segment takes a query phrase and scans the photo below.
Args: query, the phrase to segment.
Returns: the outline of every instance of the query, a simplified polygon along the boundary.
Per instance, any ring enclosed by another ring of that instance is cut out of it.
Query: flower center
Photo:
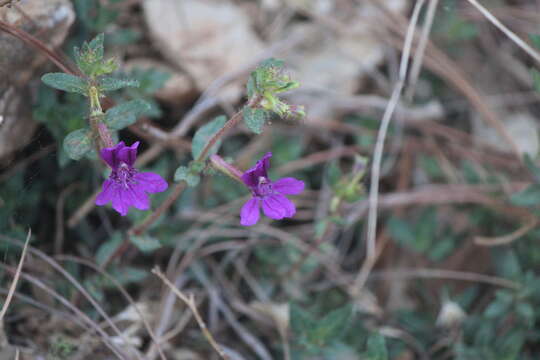
[[[260,176],[262,177],[259,177],[258,185],[253,189],[253,192],[255,196],[264,197],[273,193],[273,189],[272,184],[267,178]]]
[[[112,171],[111,177],[115,182],[121,185],[125,188],[129,188],[129,185],[134,183],[133,177],[137,171],[132,167],[131,167],[125,163],[121,163],[117,169]]]

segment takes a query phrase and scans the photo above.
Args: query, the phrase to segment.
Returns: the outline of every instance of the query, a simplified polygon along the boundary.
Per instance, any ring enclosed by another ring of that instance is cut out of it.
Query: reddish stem
[[[79,71],[73,70],[69,63],[66,59],[50,48],[37,38],[21,29],[20,29],[0,20],[0,30],[20,39],[28,45],[36,49],[42,53],[49,58],[49,60],[59,67],[63,72],[74,75],[81,75]]]

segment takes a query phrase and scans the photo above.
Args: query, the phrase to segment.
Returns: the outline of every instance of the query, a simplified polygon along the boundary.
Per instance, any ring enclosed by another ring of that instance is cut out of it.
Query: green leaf
[[[114,254],[123,242],[122,236],[121,236],[120,232],[115,232],[108,241],[107,241],[100,246],[96,253],[96,263],[101,266]]]
[[[92,149],[91,131],[85,128],[76,130],[68,134],[65,138],[63,142],[63,147],[66,152],[71,159],[76,160],[80,160],[86,153]]]
[[[489,318],[499,318],[501,317],[509,310],[511,303],[497,299],[491,303],[489,305],[484,311],[484,315]]]
[[[528,154],[525,154],[524,159],[524,163],[532,174],[535,180],[535,182],[540,183],[540,167],[537,166],[534,159]]]
[[[248,99],[250,99],[256,94],[258,89],[257,89],[255,80],[254,76],[250,76],[248,79],[246,86],[247,93]]]
[[[116,63],[114,59],[104,60],[103,58],[104,52],[104,48],[103,44],[104,40],[104,34],[100,34],[91,41],[83,43],[82,49],[75,47],[74,52],[77,65],[82,72],[93,80],[99,76],[113,72],[117,67]]]
[[[144,69],[136,67],[128,73],[128,77],[138,80],[140,86],[134,91],[137,91],[139,96],[146,95],[153,95],[157,91],[162,88],[171,77],[171,73],[153,68]]]
[[[99,81],[99,89],[102,91],[112,91],[120,89],[126,87],[138,87],[140,83],[136,80],[128,79],[119,79],[108,77],[104,78]]]
[[[529,303],[525,302],[521,302],[516,305],[516,312],[521,319],[525,321],[528,325],[533,325],[535,321],[535,312],[534,307]]]
[[[124,128],[135,123],[138,117],[150,109],[150,104],[142,99],[136,99],[121,104],[114,107],[108,110],[105,115],[105,122],[107,126],[114,130],[119,130]]]
[[[538,49],[540,49],[540,35],[538,34],[529,34],[529,37],[534,46]]]
[[[161,244],[159,240],[155,238],[148,235],[142,235],[140,236],[131,236],[130,239],[133,244],[142,252],[144,253],[148,253],[153,251],[161,247]]]
[[[203,161],[206,159],[198,159],[208,141],[222,128],[226,122],[226,116],[219,116],[203,126],[198,129],[193,138],[192,143],[192,155],[194,159]],[[212,147],[209,151],[207,155],[208,156],[216,153],[220,145],[219,139]]]
[[[531,71],[531,75],[533,80],[533,85],[536,92],[540,92],[540,72],[537,70],[533,68],[529,71]]]
[[[194,173],[188,168],[184,166],[180,166],[175,172],[174,178],[175,182],[184,181],[186,182],[188,186],[193,187],[197,186],[199,184],[200,180],[200,176]]]
[[[123,285],[127,285],[133,283],[137,283],[145,279],[149,275],[148,271],[128,266],[123,266],[118,268],[112,269],[109,274],[114,277],[119,283]],[[108,287],[112,287],[112,283],[111,285]]]
[[[275,68],[280,70],[281,69],[284,67],[284,61],[279,59],[271,58],[265,60],[260,63],[260,67],[269,68]]]
[[[325,170],[325,176],[332,189],[336,190],[339,182],[343,175],[343,173],[337,161],[335,160],[330,162],[327,166]]]
[[[56,89],[80,94],[86,96],[87,96],[87,92],[88,86],[85,80],[79,77],[70,74],[62,73],[49,73],[42,76],[41,80],[47,85]]]
[[[87,50],[92,52],[94,55],[96,60],[100,60],[103,58],[104,54],[104,33],[99,33],[94,39],[89,42],[87,46]]]
[[[129,45],[134,43],[142,37],[142,33],[140,31],[130,28],[124,29],[118,29],[112,33],[108,34],[108,43],[112,45],[118,45],[122,46]]]
[[[127,285],[132,283],[136,283],[140,281],[145,279],[148,275],[147,271],[132,267],[128,266],[113,266],[108,267],[108,271],[109,275],[117,281],[121,285]],[[97,274],[89,278],[89,283],[91,283],[94,288],[101,289],[116,288],[116,284],[108,278],[99,274]]]
[[[246,125],[250,130],[257,134],[260,134],[266,121],[269,117],[269,112],[263,109],[259,108],[244,107],[243,112],[243,118]]]
[[[292,331],[295,336],[300,336],[308,333],[315,327],[317,323],[315,319],[306,311],[299,306],[295,304],[290,304],[290,317],[291,327]]]
[[[396,217],[392,217],[388,220],[387,227],[391,235],[400,245],[409,247],[414,248],[417,241],[417,235],[416,235],[412,225],[408,222]]]
[[[372,334],[368,337],[367,344],[367,351],[365,359],[368,360],[388,360],[388,353],[386,345],[385,339],[382,335],[378,334]]]
[[[351,305],[347,305],[334,310],[329,313],[318,322],[316,327],[310,330],[310,337],[312,341],[320,345],[327,344],[334,340],[343,333],[343,330],[348,326],[352,313],[352,309]]]
[[[517,193],[513,194],[510,198],[511,203],[520,206],[534,206],[540,203],[540,184],[532,184],[523,190]]]

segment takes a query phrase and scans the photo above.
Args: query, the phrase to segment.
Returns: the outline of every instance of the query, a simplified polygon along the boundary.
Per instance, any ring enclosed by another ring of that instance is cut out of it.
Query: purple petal
[[[128,206],[132,206],[140,210],[148,210],[150,207],[150,201],[148,195],[141,189],[136,186],[132,185],[126,189],[123,189],[123,198],[127,200]]]
[[[138,141],[136,142],[130,146],[126,146],[118,150],[117,155],[118,158],[120,162],[126,163],[127,165],[132,166],[135,162],[137,155],[137,148],[140,142]]]
[[[112,205],[113,209],[120,213],[123,216],[127,215],[130,203],[129,204],[129,199],[125,198],[125,193],[121,186],[114,186],[113,184],[112,189],[113,187]]]
[[[260,216],[260,212],[259,208],[260,204],[260,199],[256,198],[252,198],[244,204],[241,210],[240,215],[241,219],[240,224],[244,226],[252,226],[258,222]]]
[[[103,182],[102,189],[102,191],[100,192],[96,198],[95,203],[96,205],[101,206],[106,204],[110,201],[112,201],[114,194],[114,181],[109,179],[108,179]]]
[[[120,141],[118,144],[113,147],[105,148],[104,148],[100,151],[101,157],[112,169],[117,169],[120,164],[119,157],[118,159],[118,154],[121,149],[125,148],[125,145],[123,141]]]
[[[284,178],[280,179],[273,183],[272,188],[276,191],[282,194],[287,195],[295,195],[301,193],[304,189],[305,185],[304,182],[291,177],[287,177],[289,178]]]
[[[259,177],[268,178],[267,173],[270,166],[270,157],[272,157],[272,153],[268,151],[261,159],[257,161],[256,165],[245,172],[241,177],[244,183],[249,187],[256,187],[259,183]]]
[[[265,215],[273,219],[279,220],[285,217],[291,217],[295,214],[296,210],[295,205],[288,199],[284,195],[278,194],[274,194],[264,198],[262,201],[262,208]]]
[[[135,186],[140,189],[149,193],[156,193],[164,191],[168,188],[167,182],[159,175],[155,173],[149,172],[138,172],[132,177],[137,183]]]

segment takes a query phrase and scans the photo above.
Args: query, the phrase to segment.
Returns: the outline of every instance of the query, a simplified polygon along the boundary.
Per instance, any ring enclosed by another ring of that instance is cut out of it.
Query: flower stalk
[[[155,210],[141,223],[131,228],[128,232],[129,235],[140,235],[146,231],[161,215],[169,209],[180,196],[186,188],[186,181],[181,181],[174,186],[171,193],[169,195],[159,207]],[[242,119],[242,111],[238,111],[225,123],[223,127],[210,138],[195,161],[197,162],[204,161],[209,151],[216,143],[216,142],[224,137],[228,131],[237,126]],[[261,96],[253,96],[246,106],[249,107],[253,107],[258,106],[261,100]]]

